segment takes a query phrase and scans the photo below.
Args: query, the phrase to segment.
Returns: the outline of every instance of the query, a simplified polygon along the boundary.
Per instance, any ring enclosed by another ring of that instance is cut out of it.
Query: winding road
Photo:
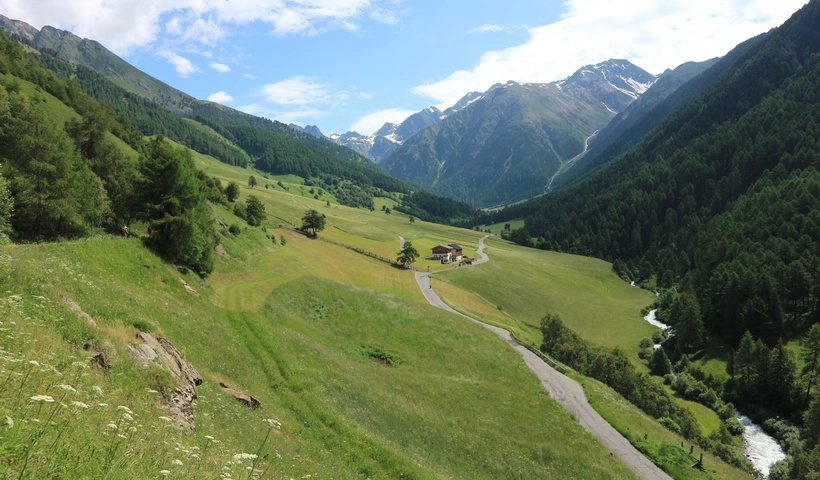
[[[588,431],[599,438],[603,444],[612,454],[616,454],[642,478],[649,480],[672,480],[672,478],[640,453],[634,446],[595,411],[588,402],[582,388],[578,383],[554,369],[529,350],[514,341],[507,330],[487,324],[458,312],[446,305],[430,286],[430,273],[417,271],[414,276],[425,298],[431,305],[462,317],[491,331],[497,335],[521,355],[527,365],[541,381],[542,385],[554,399],[575,415],[579,423]],[[479,239],[478,253],[482,258],[472,264],[477,265],[489,261],[489,257],[484,252],[484,241],[486,237]],[[399,236],[403,248],[404,239]]]

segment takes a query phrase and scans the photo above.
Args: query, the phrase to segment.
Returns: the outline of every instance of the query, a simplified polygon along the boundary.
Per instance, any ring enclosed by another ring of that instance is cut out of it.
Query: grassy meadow
[[[241,185],[240,203],[253,194],[265,203],[269,220],[261,227],[250,227],[224,206],[212,205],[213,217],[224,225],[240,225],[238,236],[222,228],[215,272],[206,279],[178,272],[141,245],[142,226],[133,225],[131,239],[102,235],[74,242],[0,247],[0,445],[7,477],[253,478],[635,478],[632,471],[609,453],[548,395],[517,354],[485,329],[427,305],[412,274],[344,247],[293,232],[306,209],[316,209],[328,218],[322,237],[395,259],[402,235],[425,256],[438,243],[458,243],[473,257],[484,233],[424,222],[394,211],[387,215],[380,206],[394,207],[392,199],[377,199],[375,212],[341,206],[325,192],[316,200],[298,176],[266,177],[253,170],[227,166],[205,155],[193,154],[198,165],[211,175]],[[652,294],[623,284],[600,260],[520,248],[493,237],[487,240],[490,263],[438,273],[431,281],[439,295],[456,310],[514,331],[537,346],[537,324],[547,308],[560,314],[569,326],[593,342],[637,353],[637,342],[654,330],[640,317],[640,309],[652,302]],[[186,355],[204,377],[195,409],[196,432],[180,432],[169,424],[161,399],[174,387],[174,380],[157,368],[142,368],[127,352],[137,333],[135,324],[166,337]],[[88,368],[83,346],[89,339],[107,344],[114,353],[111,369]],[[261,410],[249,410],[222,392],[219,382],[244,390],[261,401]],[[593,404],[630,425],[642,414],[619,402]],[[62,304],[61,294],[73,298],[100,328],[90,329]],[[422,258],[414,266],[435,271],[446,267]],[[258,187],[247,188],[248,176],[257,176]],[[188,294],[180,280],[194,288],[200,296]],[[664,429],[647,418],[645,428]],[[265,419],[282,422],[274,428]]]
[[[521,247],[494,236],[485,241],[486,252],[493,260],[477,269],[459,269],[436,275],[438,279],[475,294],[518,321],[534,329],[538,328],[541,319],[547,311],[559,314],[566,325],[593,343],[609,347],[621,347],[638,363],[639,339],[650,336],[657,329],[643,320],[640,310],[654,301],[654,295],[648,291],[632,287],[613,274],[609,263],[591,258]],[[442,298],[457,305],[459,301],[455,297],[451,299],[445,294]]]

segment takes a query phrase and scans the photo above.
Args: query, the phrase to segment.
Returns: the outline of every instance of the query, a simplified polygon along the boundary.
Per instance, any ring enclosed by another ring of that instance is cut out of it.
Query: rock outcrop
[[[241,403],[248,407],[252,409],[256,409],[261,407],[261,403],[257,399],[241,390],[230,387],[221,381],[219,384],[222,388],[225,393],[231,396]]]
[[[128,347],[132,354],[145,365],[155,363],[170,371],[178,380],[178,384],[174,389],[170,397],[165,399],[165,403],[169,407],[171,416],[180,429],[195,430],[195,424],[193,415],[194,403],[197,398],[196,387],[201,384],[203,380],[201,376],[192,364],[188,362],[175,346],[165,338],[156,339],[148,333],[138,331],[136,338],[141,342]]]
[[[75,312],[78,317],[82,320],[90,327],[96,329],[97,325],[93,318],[85,312],[82,309],[73,299],[64,294],[60,294],[60,297],[62,300],[68,307],[71,311]]]

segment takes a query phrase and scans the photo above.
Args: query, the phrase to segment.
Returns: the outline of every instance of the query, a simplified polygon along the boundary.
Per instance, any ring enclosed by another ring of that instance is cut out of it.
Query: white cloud
[[[507,26],[503,25],[487,24],[468,30],[467,34],[468,33],[481,33],[498,32],[502,32],[509,33],[514,28]]]
[[[158,54],[167,59],[175,68],[177,72],[181,77],[185,78],[192,74],[200,71],[200,69],[189,60],[186,58],[172,52],[165,50],[158,52]]]
[[[230,72],[231,68],[227,65],[220,63],[215,62],[211,62],[209,65],[210,68],[218,72],[223,73]]]
[[[327,104],[334,103],[347,99],[348,95],[344,92],[333,94],[329,92],[327,86],[317,83],[313,78],[302,76],[295,76],[275,83],[267,84],[262,88],[262,92],[268,102],[283,105]]]
[[[245,74],[242,75],[243,77],[251,79],[255,79],[259,78],[257,76],[245,73]]]
[[[386,123],[400,123],[416,112],[412,110],[401,109],[396,108],[377,111],[370,113],[358,119],[350,128],[351,131],[355,131],[366,135],[370,135],[382,127]]]
[[[219,91],[212,94],[207,97],[207,100],[212,102],[219,103],[223,104],[232,102],[233,100],[232,96],[223,91]]]
[[[450,106],[468,91],[485,91],[494,83],[510,80],[522,82],[548,82],[565,78],[583,65],[596,63],[612,58],[625,58],[652,73],[658,73],[688,61],[701,61],[725,54],[739,43],[782,23],[807,0],[717,0],[688,2],[661,0],[646,0],[642,2],[627,0],[568,0],[563,4],[567,10],[560,21],[528,30],[529,40],[523,44],[503,50],[486,52],[472,69],[456,71],[443,79],[413,87],[412,92],[438,102],[440,108]]]
[[[155,41],[161,30],[179,42],[197,42],[212,46],[219,40],[230,34],[229,27],[261,22],[271,25],[273,33],[280,36],[299,34],[315,34],[338,28],[356,30],[357,21],[371,14],[379,21],[389,21],[391,13],[374,4],[381,0],[119,0],[115,1],[79,0],[68,2],[64,0],[0,0],[0,12],[11,18],[25,21],[38,29],[47,24],[71,31],[82,37],[98,40],[117,54],[126,55],[134,49],[147,46]]]

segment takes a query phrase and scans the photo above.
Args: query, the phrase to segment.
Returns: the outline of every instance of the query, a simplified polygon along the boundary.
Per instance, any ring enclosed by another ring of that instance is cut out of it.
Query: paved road
[[[533,353],[513,340],[508,331],[479,321],[456,311],[445,304],[432,289],[429,280],[431,274],[424,272],[415,272],[415,278],[424,296],[431,305],[460,316],[490,330],[501,338],[522,356],[527,365],[541,381],[542,385],[554,399],[575,415],[580,424],[591,433],[597,436],[612,454],[616,454],[642,478],[649,480],[672,480],[672,478],[646,458],[592,408],[586,398],[582,388],[577,382],[555,370]],[[484,238],[480,239],[478,252],[481,257],[474,265],[486,262],[490,259],[484,252]]]

